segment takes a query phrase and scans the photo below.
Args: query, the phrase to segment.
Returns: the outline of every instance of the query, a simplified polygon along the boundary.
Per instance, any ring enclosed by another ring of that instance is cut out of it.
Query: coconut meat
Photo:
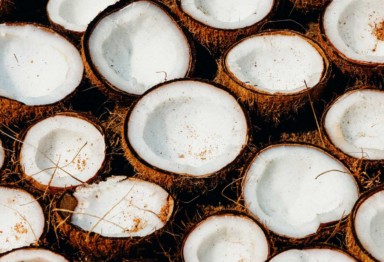
[[[384,246],[384,191],[379,191],[365,200],[358,208],[355,218],[354,223],[354,228],[357,237],[359,241],[362,245],[372,256],[378,260],[383,261],[384,259],[384,252],[383,254]]]
[[[267,148],[258,154],[251,164],[247,172],[243,190],[245,205],[252,214],[276,234],[292,238],[303,238],[317,232],[318,228],[322,224],[338,221],[350,213],[358,197],[358,189],[354,178],[342,164],[319,149],[302,145],[277,145]]]
[[[327,248],[314,248],[312,249],[305,249],[301,250],[297,249],[292,249],[281,253],[271,259],[270,262],[303,262],[322,261],[326,261],[349,262],[358,262],[350,256],[342,252],[335,249]]]
[[[384,105],[382,101],[384,98],[384,93],[377,90],[361,90],[345,94],[336,101],[329,109],[325,117],[324,126],[325,130],[333,144],[346,154],[356,158],[362,158],[372,160],[380,160],[384,159],[384,117],[382,113],[384,109]]]
[[[0,262],[13,262],[17,261],[28,262],[68,262],[68,260],[64,258],[64,257],[49,250],[44,249],[40,248],[21,248],[23,249],[16,250],[9,253],[1,257],[0,258]]]
[[[319,52],[309,40],[301,36],[294,34],[290,35],[282,33],[272,33],[253,36],[240,42],[231,49],[227,54],[225,60],[225,66],[232,76],[248,86],[249,88],[273,94],[278,93],[288,94],[298,92],[315,86],[319,83],[325,72],[324,60]]]
[[[49,18],[55,23],[62,26],[65,29],[77,32],[84,32],[89,24],[98,14],[109,6],[119,1],[120,0],[54,0],[49,0],[47,6],[47,10]]]
[[[384,63],[384,9],[382,8],[384,4],[384,0],[333,0],[325,11],[323,19],[323,25],[327,38],[331,43],[343,56],[356,61],[372,63]]]
[[[227,214],[223,215],[217,215],[209,217],[198,224],[189,234],[184,242],[183,251],[183,257],[185,262],[209,262],[213,261],[230,262],[234,261],[253,262],[261,262],[266,261],[269,253],[269,247],[267,239],[263,231],[254,221],[247,217]]]
[[[45,224],[45,220],[42,208],[33,196],[23,190],[14,188],[0,187],[0,233],[0,254],[17,248],[33,245],[31,244],[37,244],[43,232]]]
[[[186,76],[191,62],[191,51],[187,39],[175,21],[162,9],[154,3],[147,1],[137,1],[105,17],[97,23],[88,40],[90,54],[92,62],[103,77],[116,88],[130,94],[141,95],[152,86],[165,81]]]
[[[5,152],[3,147],[2,144],[1,139],[0,142],[0,169],[1,169],[4,163],[5,157]]]
[[[81,228],[86,231],[92,231],[106,237],[144,237],[162,228],[167,222],[172,214],[174,204],[173,199],[164,189],[157,185],[143,180],[118,176],[108,178],[106,181],[77,188],[74,194],[78,202],[71,219],[71,223]]]
[[[235,98],[225,91],[209,84],[203,82],[188,80],[182,80],[162,85],[140,99],[131,112],[128,123],[128,141],[138,156],[153,166],[171,172],[196,176],[205,176],[221,169],[233,161],[239,154],[247,142],[247,122],[243,111]]]
[[[64,188],[81,184],[87,181],[95,176],[104,162],[106,147],[103,134],[90,122],[86,120],[72,116],[58,115],[43,120],[34,125],[28,130],[23,143],[21,151],[21,164],[24,170],[25,175],[41,184],[45,186]]]
[[[271,12],[274,4],[274,0],[242,0],[241,2],[234,0],[228,0],[224,1],[220,0],[181,0],[180,2],[182,10],[194,19],[208,26],[220,29],[238,29],[253,25],[262,20]]]
[[[0,68],[0,96],[15,100],[28,105],[42,105],[55,103],[61,100],[74,91],[81,81],[83,76],[83,66],[81,57],[77,49],[68,41],[63,37],[52,31],[34,25],[26,24],[20,25],[4,24],[0,24],[0,55],[1,59]]]

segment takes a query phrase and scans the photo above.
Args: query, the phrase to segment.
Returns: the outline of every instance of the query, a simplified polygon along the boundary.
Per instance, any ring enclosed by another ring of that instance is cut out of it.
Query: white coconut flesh
[[[384,214],[384,191],[379,191],[368,198],[358,207],[354,221],[354,228],[357,237],[362,246],[376,259],[380,261],[384,261]]]
[[[156,184],[141,180],[119,176],[108,178],[106,181],[77,188],[73,196],[77,199],[78,203],[71,218],[71,223],[78,226],[84,230],[94,232],[106,237],[144,237],[164,227],[172,214],[174,203],[173,198],[162,188]]]
[[[53,0],[49,0],[47,7],[47,12],[50,19],[55,23],[62,26],[65,29],[77,32],[84,32],[89,24],[98,14],[109,6],[119,1],[117,0]]]
[[[188,40],[174,20],[162,9],[154,3],[147,1],[136,1],[121,9],[108,15],[98,22],[96,27],[93,30],[88,40],[89,51],[92,62],[102,76],[117,89],[121,90],[130,94],[140,95],[153,86],[164,81],[184,77],[188,73],[191,60],[191,52]]]
[[[18,101],[27,105],[40,105],[51,104],[60,101],[74,91],[79,85],[83,76],[83,66],[80,54],[76,48],[68,41],[63,37],[53,31],[33,25],[25,24],[24,25],[0,24],[0,62],[0,96]]]
[[[23,249],[16,250],[9,253],[1,257],[0,258],[0,262],[13,262],[17,261],[24,262],[68,262],[68,260],[64,258],[64,257],[49,250],[44,249],[40,248],[21,248]]]
[[[42,185],[46,186],[62,188],[79,185],[87,181],[95,176],[104,162],[106,146],[103,134],[90,122],[86,120],[72,116],[58,115],[53,117],[47,118],[30,127],[25,137],[21,150],[21,156],[20,160],[25,175]]]
[[[358,262],[354,258],[338,250],[329,248],[315,248],[311,249],[302,249],[304,250],[294,249],[285,251],[275,256],[270,262],[310,262],[314,261],[323,262]]]
[[[250,26],[264,19],[271,11],[274,4],[274,0],[244,0],[240,2],[235,0],[219,1],[221,0],[181,0],[180,2],[182,10],[190,16],[203,24],[220,29],[238,29]]]
[[[5,159],[5,151],[2,145],[1,139],[0,141],[0,169],[1,169],[4,163]]]
[[[128,141],[138,156],[151,165],[166,171],[181,174],[186,174],[197,177],[206,176],[220,170],[235,160],[247,142],[247,121],[242,109],[234,97],[225,91],[207,83],[189,80],[181,80],[165,84],[150,92],[140,99],[131,112],[128,123],[127,132]]]
[[[300,35],[281,33],[276,33],[257,35],[246,39],[240,42],[231,49],[227,54],[225,60],[225,66],[232,75],[252,89],[261,91],[273,94],[278,93],[290,94],[311,88],[317,85],[322,78],[325,72],[325,66],[324,59],[314,45],[310,43],[308,39]]]
[[[361,62],[384,63],[384,9],[382,8],[384,4],[384,0],[333,0],[325,11],[323,19],[323,25],[327,38],[331,43],[341,54],[350,59]]]
[[[35,198],[24,190],[4,187],[0,187],[0,244],[0,254],[17,248],[33,245],[31,244],[37,244],[43,232],[45,224],[45,220],[42,208]]]
[[[358,189],[354,178],[342,164],[321,150],[313,147],[301,145],[276,145],[261,151],[251,164],[246,174],[243,191],[245,204],[249,212],[276,234],[292,238],[303,238],[317,232],[319,225],[338,221],[350,213],[358,197]]]
[[[269,253],[269,247],[267,239],[263,231],[254,221],[247,217],[228,214],[223,215],[217,215],[209,217],[198,224],[189,234],[184,242],[183,251],[183,257],[185,262],[209,262],[213,261],[228,262],[238,261],[249,262],[265,262]]]
[[[384,93],[379,91],[369,90],[362,90],[360,91],[355,91],[345,94],[336,101],[329,109],[325,117],[324,126],[326,132],[332,143],[347,155],[357,158],[362,158],[372,160],[379,160],[384,159],[384,117],[382,113],[384,109],[383,98],[384,100]]]

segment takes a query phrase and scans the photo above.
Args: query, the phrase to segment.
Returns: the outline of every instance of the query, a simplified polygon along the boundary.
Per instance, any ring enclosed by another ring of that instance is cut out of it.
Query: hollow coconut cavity
[[[21,189],[4,187],[0,185],[0,214],[1,212],[0,221],[0,254],[18,248],[38,244],[40,238],[43,233],[45,225],[45,220],[42,208],[33,196],[27,192]]]
[[[322,22],[325,34],[327,39],[340,55],[350,61],[361,64],[384,65],[384,10],[382,7],[384,4],[384,0],[367,0],[363,1],[355,0],[333,0],[327,7],[323,16]]]
[[[0,258],[0,262],[13,262],[17,261],[24,262],[68,262],[68,260],[62,256],[51,251],[46,249],[40,248],[23,248],[11,252],[1,257]]]
[[[126,129],[126,140],[130,148],[138,158],[154,168],[173,173],[195,177],[206,177],[224,168],[235,160],[247,143],[248,137],[247,120],[241,107],[233,96],[223,90],[205,82],[190,80],[180,80],[161,85],[147,93],[135,104],[127,118]]]
[[[95,177],[104,163],[106,146],[104,136],[94,124],[84,118],[81,118],[74,115],[56,115],[45,119],[33,125],[28,129],[21,147],[20,160],[23,169],[24,175],[28,180],[31,180],[33,185],[40,189],[45,190],[49,188],[63,189],[69,187],[77,186],[86,182]]]
[[[245,216],[229,214],[216,215],[211,216],[200,222],[188,235],[184,242],[183,249],[183,258],[185,262],[193,262],[197,261],[202,262],[220,261],[224,262],[241,261],[250,261],[257,262],[266,261],[269,254],[269,244],[263,230],[251,219]]]
[[[285,237],[298,239],[308,237],[316,233],[321,225],[337,222],[349,214],[358,197],[358,188],[355,180],[348,170],[338,161],[320,149],[311,146],[294,144],[290,145],[281,144],[269,147],[259,152],[250,165],[246,173],[243,189],[243,194],[245,205],[249,212],[276,234]]]
[[[322,247],[320,248],[296,249],[287,250],[278,254],[268,261],[271,262],[294,262],[301,261],[299,262],[320,261],[326,261],[349,262],[357,262],[357,260],[352,257],[344,252],[340,250],[333,248]]]
[[[72,0],[49,0],[47,6],[47,11],[49,19],[54,23],[58,25],[67,30],[75,32],[81,33],[85,31],[88,25],[98,14],[109,6],[114,4],[120,0],[84,0],[80,1]]]
[[[84,41],[84,47],[87,59],[87,63],[91,64],[90,68],[94,71],[91,80],[97,78],[113,89],[133,95],[140,95],[156,84],[172,79],[184,77],[190,72],[192,61],[192,52],[188,40],[173,18],[159,5],[149,1],[135,1],[122,8],[110,13],[102,15],[87,31]]]
[[[5,151],[2,145],[2,141],[0,139],[0,170],[4,164],[5,158]]]
[[[332,144],[344,153],[354,158],[372,160],[384,160],[384,124],[383,126],[384,117],[382,113],[384,109],[382,101],[384,98],[384,93],[378,90],[366,89],[352,91],[345,94],[338,98],[329,108],[325,115],[323,123],[324,129]]]
[[[0,96],[17,101],[30,106],[53,104],[63,99],[75,90],[79,85],[83,76],[83,66],[81,57],[77,49],[66,39],[50,29],[30,24],[23,24],[0,24]]]

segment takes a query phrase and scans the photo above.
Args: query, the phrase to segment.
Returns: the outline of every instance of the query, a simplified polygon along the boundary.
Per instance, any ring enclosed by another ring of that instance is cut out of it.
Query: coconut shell
[[[283,31],[269,31],[258,34],[259,35],[271,35],[275,34],[294,35],[298,35],[304,38],[317,50],[324,60],[324,71],[320,82],[314,87],[291,94],[283,94],[279,93],[273,94],[254,89],[254,87],[238,80],[229,70],[226,66],[226,56],[232,47],[241,42],[241,41],[235,44],[225,52],[221,59],[218,60],[218,71],[214,81],[221,84],[226,87],[237,95],[241,101],[256,109],[258,115],[267,121],[272,123],[277,124],[282,120],[292,118],[296,115],[299,109],[310,102],[313,102],[318,100],[326,87],[331,74],[331,68],[327,58],[323,50],[314,42],[300,34],[289,30],[285,30]]]

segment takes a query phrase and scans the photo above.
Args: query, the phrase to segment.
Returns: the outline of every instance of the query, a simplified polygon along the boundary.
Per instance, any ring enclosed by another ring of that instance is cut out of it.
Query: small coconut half
[[[219,69],[215,80],[232,90],[239,96],[241,100],[257,107],[261,115],[270,119],[279,118],[281,114],[289,115],[296,111],[308,101],[310,96],[314,99],[318,98],[329,76],[329,63],[322,49],[313,41],[298,33],[286,30],[287,31],[274,31],[266,32],[251,36],[238,42],[226,51],[219,63]]]
[[[77,186],[95,178],[104,163],[106,149],[105,138],[99,127],[98,127],[89,120],[79,115],[71,114],[62,114],[44,119],[31,126],[27,131],[21,147],[20,156],[20,163],[23,169],[24,177],[32,183],[37,188],[41,190],[47,190],[64,189],[70,187]]]
[[[192,50],[188,40],[180,27],[161,4],[146,0],[131,1],[122,7],[118,5],[113,11],[107,10],[101,14],[87,29],[83,42],[83,54],[88,68],[87,72],[94,83],[101,87],[105,86],[118,92],[136,96],[141,95],[152,86],[165,81],[188,76],[192,66]]]
[[[5,159],[5,151],[2,144],[2,142],[0,139],[0,169],[1,169],[4,163]]]
[[[71,31],[78,33],[81,33],[85,31],[88,25],[98,14],[109,6],[114,4],[120,0],[117,0],[62,0],[49,0],[47,4],[47,13],[49,18],[54,24],[59,26],[66,30]]]
[[[68,262],[68,260],[62,256],[47,249],[41,248],[20,248],[22,249],[15,250],[6,254],[5,255],[0,257],[0,262],[13,262],[17,261],[22,262]]]
[[[248,217],[243,215],[236,215],[228,213],[211,216],[203,220],[193,228],[184,241],[182,252],[183,252],[183,258],[185,262],[203,262],[220,261],[225,262],[240,261],[265,262],[269,254],[269,245],[268,240],[262,228],[254,221]]]
[[[274,256],[272,259],[268,260],[270,262],[284,262],[307,261],[326,261],[349,262],[356,262],[358,261],[343,251],[332,247],[322,246],[315,248],[295,249],[291,249],[280,253]]]
[[[277,235],[293,239],[302,239],[311,236],[317,232],[322,225],[336,223],[346,217],[351,211],[358,197],[359,192],[357,184],[354,178],[343,164],[322,150],[308,145],[292,144],[278,144],[266,148],[259,152],[253,160],[247,170],[243,186],[243,194],[245,205],[249,212],[265,225],[269,229]]]
[[[248,125],[246,116],[242,108],[233,96],[224,90],[206,82],[194,80],[179,80],[160,85],[144,95],[132,108],[128,114],[124,130],[126,155],[128,159],[141,175],[147,174],[149,179],[156,180],[161,184],[165,182],[167,176],[190,178],[204,178],[214,174],[232,163],[239,155],[247,143],[248,137]]]
[[[18,248],[38,244],[45,228],[45,217],[41,206],[32,195],[22,189],[0,186],[0,244],[0,254]]]

